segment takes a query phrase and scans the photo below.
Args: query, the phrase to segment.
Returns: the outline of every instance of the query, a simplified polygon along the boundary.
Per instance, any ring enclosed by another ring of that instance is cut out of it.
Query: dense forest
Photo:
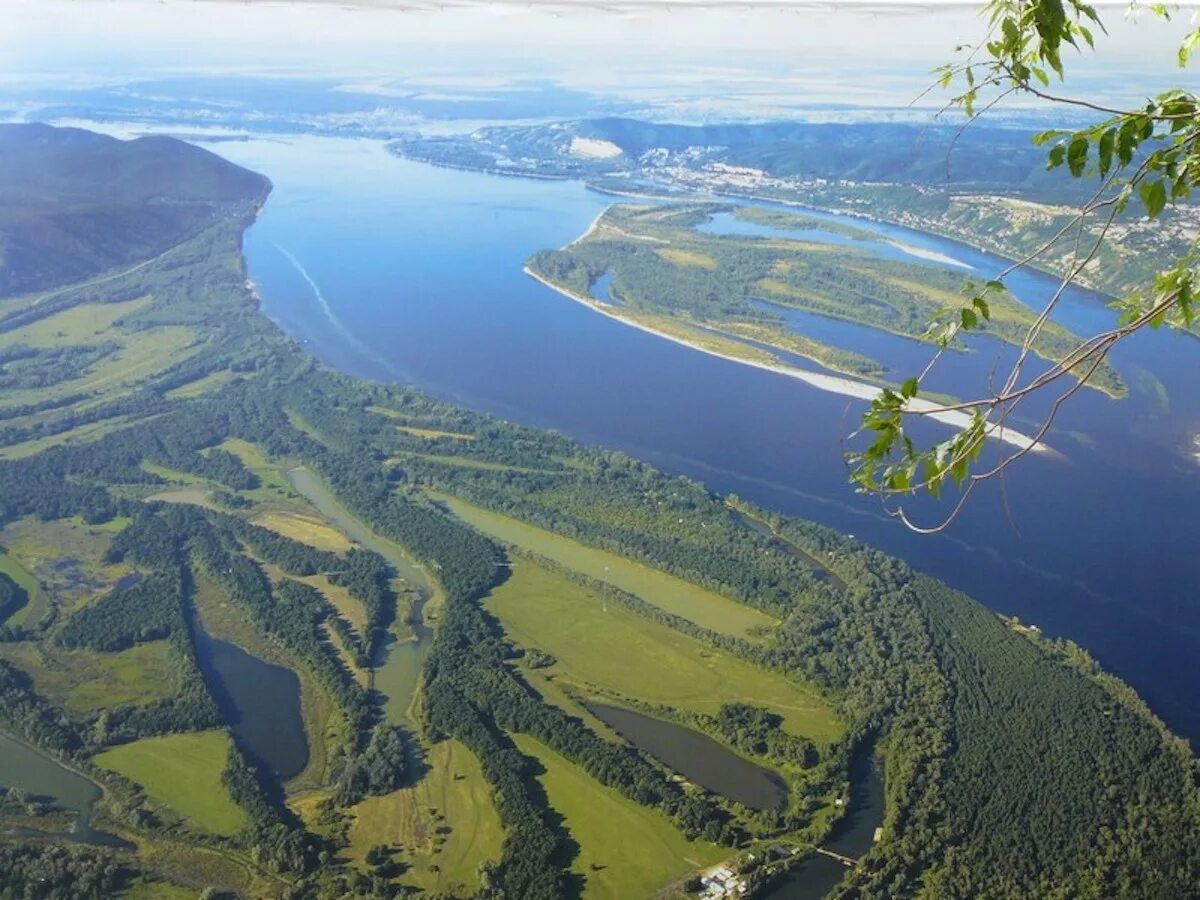
[[[1105,675],[1077,648],[1033,635],[898,561],[825,528],[761,510],[625,456],[451,406],[411,389],[356,380],[319,366],[259,315],[245,285],[239,244],[262,182],[241,175],[230,213],[133,273],[59,295],[42,310],[0,304],[0,337],[80,307],[122,310],[109,335],[37,357],[37,387],[0,410],[0,528],[61,527],[99,546],[91,565],[110,581],[83,597],[52,592],[44,616],[21,612],[32,599],[7,575],[0,575],[0,609],[23,620],[0,641],[0,723],[5,729],[103,785],[103,825],[155,853],[103,853],[5,839],[3,888],[16,896],[111,895],[148,874],[252,896],[396,896],[407,890],[404,873],[388,874],[386,840],[374,841],[364,864],[350,859],[363,808],[423,784],[431,749],[456,741],[475,759],[504,834],[496,852],[454,894],[497,898],[573,897],[572,838],[520,743],[531,737],[629,808],[653,810],[675,833],[735,853],[779,845],[796,849],[797,861],[830,832],[855,754],[875,751],[885,761],[887,802],[881,837],[836,890],[842,897],[1187,897],[1200,880],[1200,795],[1194,758],[1121,683]],[[782,811],[755,811],[683,782],[655,758],[613,738],[534,678],[558,667],[553,656],[522,645],[485,605],[524,565],[559,566],[475,528],[440,499],[448,496],[678,579],[770,622],[740,636],[716,632],[578,571],[566,582],[596,593],[644,623],[811,690],[837,716],[839,737],[817,741],[782,729],[780,709],[741,701],[679,718],[737,753],[783,771],[803,771],[805,792]],[[302,794],[279,782],[238,740],[218,759],[215,782],[239,817],[226,833],[206,831],[134,779],[114,774],[99,762],[165,736],[212,734],[229,723],[197,660],[197,627],[221,615],[228,633],[291,667],[328,712],[317,730],[327,763]],[[320,479],[354,518],[427,571],[437,600],[411,718],[389,719],[374,665],[381,647],[404,636],[408,590],[392,559],[343,538],[292,490],[286,474],[301,467]],[[77,377],[105,364],[104,341],[160,340],[164,328],[191,328],[192,344],[115,397],[80,388]],[[146,659],[158,653],[168,682],[139,699],[89,705],[61,686],[63,669]],[[229,855],[255,882],[195,862],[199,850]],[[749,884],[760,890],[793,859],[753,871]],[[62,892],[74,872],[81,894],[28,893],[34,880]]]

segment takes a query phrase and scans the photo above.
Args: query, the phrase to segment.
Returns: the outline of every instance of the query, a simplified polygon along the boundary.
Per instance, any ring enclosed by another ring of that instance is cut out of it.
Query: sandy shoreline
[[[599,313],[634,328],[712,356],[796,379],[820,390],[861,400],[871,400],[879,393],[879,386],[844,377],[811,371],[785,365],[764,363],[731,356],[689,341],[624,317],[595,300],[583,296],[552,282],[525,265],[524,273],[558,293]],[[908,411],[914,414],[925,413],[925,417],[957,429],[965,428],[971,420],[969,415],[962,411],[928,412],[938,408],[938,404],[917,398],[909,402]],[[989,430],[988,437],[1021,449],[1029,449],[1035,453],[1053,454],[1053,450],[1043,443],[1037,443],[1029,436],[1008,428],[997,428]]]

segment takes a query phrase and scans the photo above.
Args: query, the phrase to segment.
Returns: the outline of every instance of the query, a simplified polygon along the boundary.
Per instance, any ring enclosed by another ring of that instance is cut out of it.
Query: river
[[[1189,699],[1200,692],[1200,608],[1190,602],[1200,565],[1191,547],[1194,510],[1200,507],[1200,476],[1191,441],[1200,426],[1200,394],[1193,385],[1200,347],[1193,339],[1166,333],[1140,335],[1112,357],[1134,390],[1120,403],[1086,390],[1064,411],[1051,441],[1065,458],[1028,459],[1010,472],[1004,490],[982,491],[946,536],[922,537],[907,531],[847,485],[840,440],[855,424],[861,405],[787,378],[693,351],[623,325],[567,300],[521,273],[528,254],[576,239],[611,200],[575,182],[527,180],[436,168],[391,157],[378,142],[299,137],[216,145],[217,153],[269,175],[276,189],[245,240],[248,264],[267,314],[324,361],[356,375],[413,384],[447,400],[529,425],[556,428],[582,441],[613,447],[767,507],[819,521],[897,555],[1005,613],[1081,642],[1111,670],[1130,681],[1177,732],[1200,738],[1200,709]],[[892,244],[955,259],[967,271],[995,274],[999,259],[934,236],[843,217]],[[1112,313],[1086,291],[1071,291],[1058,319],[1080,331],[1111,323]],[[886,361],[912,343],[847,326],[838,334],[850,348],[872,340]],[[1009,280],[1018,297],[1033,304],[1052,288],[1046,277],[1023,271]],[[1000,355],[992,350],[960,356],[954,364],[982,379]]]

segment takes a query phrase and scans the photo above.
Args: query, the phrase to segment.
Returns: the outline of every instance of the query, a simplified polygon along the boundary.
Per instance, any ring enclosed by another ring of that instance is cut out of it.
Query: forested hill
[[[201,230],[230,207],[261,202],[271,187],[266,178],[233,165],[210,152],[169,137],[151,136],[125,141],[83,130],[34,124],[0,124],[0,298],[67,284],[156,256]]]

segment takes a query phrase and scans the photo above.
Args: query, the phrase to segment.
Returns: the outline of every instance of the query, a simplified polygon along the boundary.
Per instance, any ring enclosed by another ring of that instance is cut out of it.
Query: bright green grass
[[[0,549],[0,572],[6,574],[27,593],[28,603],[10,617],[10,623],[16,625],[35,625],[49,609],[49,598],[37,578],[12,555]]]
[[[525,734],[513,736],[519,750],[538,761],[544,771],[536,777],[544,789],[552,807],[564,817],[566,829],[580,850],[571,864],[571,871],[584,878],[583,897],[598,900],[621,900],[652,897],[660,889],[694,871],[715,864],[731,852],[706,842],[689,842],[662,813],[641,806],[589,777],[581,768]]]
[[[768,708],[783,717],[786,730],[821,742],[836,739],[842,731],[838,718],[817,692],[641,616],[586,589],[562,575],[523,560],[515,564],[510,578],[487,598],[484,605],[499,618],[507,634],[522,646],[543,649],[559,661],[550,672],[653,703],[715,716],[724,703],[742,702]]]
[[[61,347],[101,341],[114,341],[120,348],[75,377],[66,379],[49,386],[7,392],[3,398],[4,404],[21,405],[49,398],[77,394],[104,394],[110,399],[123,388],[127,389],[193,354],[198,349],[193,329],[181,326],[162,326],[133,333],[123,330],[118,323],[122,313],[142,308],[143,301],[136,300],[115,304],[83,304],[0,335],[0,347],[20,343],[41,347]]]
[[[504,832],[477,759],[462,743],[448,739],[431,747],[427,755],[428,770],[417,784],[383,796],[368,798],[351,809],[352,822],[346,856],[361,866],[368,849],[381,844],[397,850],[395,859],[409,867],[398,881],[432,892],[445,891],[457,884],[468,887],[454,896],[468,896],[479,888],[478,868],[481,862],[499,859]],[[451,829],[440,843],[436,831],[443,827]]]
[[[168,391],[165,395],[168,399],[188,399],[197,397],[223,386],[233,379],[235,373],[230,370],[218,370],[186,384]]]
[[[120,319],[141,310],[150,302],[148,297],[115,303],[105,304],[81,304],[0,335],[0,348],[21,343],[36,347],[59,346],[72,343],[86,343],[95,339],[97,334],[109,330]]]
[[[147,738],[105,751],[94,758],[95,763],[142,785],[148,795],[211,832],[227,836],[235,834],[246,825],[246,815],[231,799],[221,780],[231,746],[227,733],[223,729],[203,732]]]
[[[777,626],[777,621],[757,610],[666,573],[610,552],[590,547],[573,540],[446,495],[434,494],[435,498],[447,504],[454,513],[485,534],[537,554],[584,575],[607,583],[636,596],[654,606],[716,632],[733,636],[746,636],[753,628]]]
[[[51,447],[83,444],[93,442],[132,423],[132,417],[119,416],[114,418],[85,424],[56,434],[34,439],[0,448],[0,459],[24,459]],[[151,421],[156,415],[139,420],[143,422]]]
[[[256,475],[264,488],[273,488],[282,493],[288,494],[292,493],[279,466],[272,463],[256,444],[235,438],[229,438],[222,442],[219,447],[239,457],[248,469]]]

